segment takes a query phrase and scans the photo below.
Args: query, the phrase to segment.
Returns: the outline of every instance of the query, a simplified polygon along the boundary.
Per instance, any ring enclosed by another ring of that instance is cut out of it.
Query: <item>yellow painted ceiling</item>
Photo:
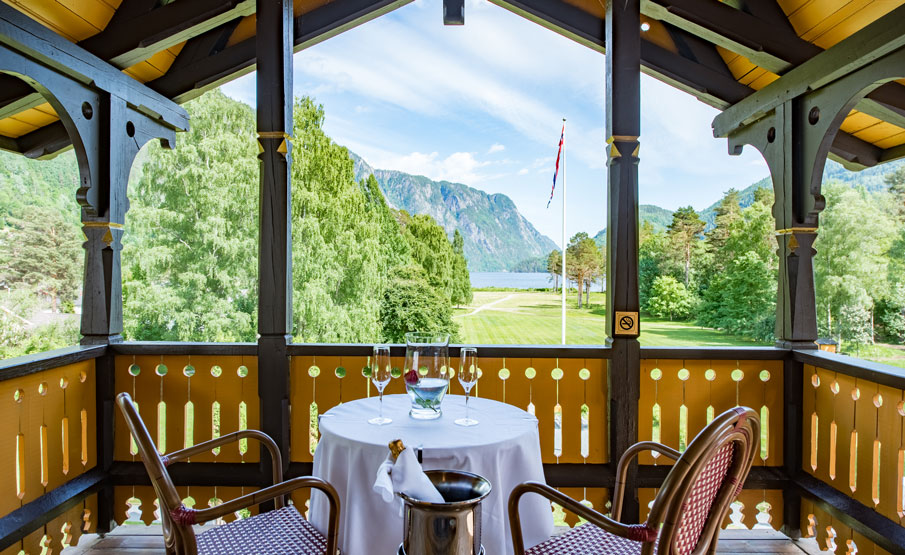
[[[824,49],[828,48],[904,3],[905,0],[777,0],[798,35]],[[102,32],[109,22],[122,0],[1,0],[73,42],[78,42]],[[882,148],[905,144],[905,130],[854,110],[841,126],[843,130]],[[0,134],[16,139],[58,119],[50,105],[46,103],[0,121]],[[780,77],[757,66],[745,57],[721,48],[720,53],[733,75],[739,82],[758,90]],[[165,75],[185,43],[158,53],[122,71],[141,82],[147,82]],[[663,25],[656,21],[646,20],[651,26],[645,34],[646,39],[670,51],[676,51],[676,46]],[[235,29],[227,44],[232,45],[255,36],[255,20],[253,15],[244,18]],[[600,18],[605,16],[605,0],[564,0],[569,3]],[[295,16],[307,13],[334,0],[294,0]]]

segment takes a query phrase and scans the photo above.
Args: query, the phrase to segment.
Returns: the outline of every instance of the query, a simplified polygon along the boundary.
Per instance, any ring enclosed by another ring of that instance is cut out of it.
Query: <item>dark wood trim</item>
[[[744,489],[758,489],[781,490],[789,486],[789,481],[782,467],[753,466],[744,484]],[[638,483],[639,487],[650,488],[659,488],[665,480],[672,467],[671,465],[639,465]]]
[[[179,486],[238,486],[259,487],[273,483],[269,472],[261,472],[257,464],[251,463],[189,463],[179,462],[167,467],[175,484]],[[592,487],[613,488],[615,481],[615,471],[612,464],[548,463],[543,465],[546,482],[555,487]],[[110,480],[113,485],[151,485],[143,463],[116,461],[110,471]],[[753,467],[744,486],[749,489],[782,489],[789,483],[781,467],[757,467]],[[639,487],[660,487],[672,467],[667,465],[639,465]],[[291,462],[286,473],[287,478],[310,475],[313,471],[312,463]]]
[[[119,18],[106,27],[102,32],[80,42],[79,46],[119,68],[125,68],[148,58],[156,53],[213,29],[224,23],[255,13],[256,0],[195,0],[191,2],[172,2],[145,13],[137,14],[132,18]]]
[[[605,346],[517,345],[466,345],[477,347],[479,356],[490,358],[533,358],[608,359],[611,355],[611,349]],[[370,356],[373,351],[373,344],[293,344],[288,347],[290,356]],[[396,344],[391,346],[391,356],[405,356],[405,345]],[[459,357],[459,351],[464,345],[449,345],[450,356]]]
[[[273,479],[269,470],[265,473],[261,471],[261,466],[257,463],[217,463],[195,462],[179,462],[170,465],[167,469],[175,485],[180,486],[231,486],[264,487],[273,483]],[[144,463],[134,462],[116,461],[110,469],[110,480],[113,485],[151,485]],[[270,463],[267,457],[268,468]]]
[[[802,435],[803,417],[802,413],[803,379],[802,364],[790,357],[784,361],[783,370],[783,435],[782,439],[783,447],[783,468],[785,476],[795,476],[802,467]],[[800,526],[801,498],[800,493],[794,488],[784,488],[783,493],[783,515],[782,532],[788,536],[796,539],[801,536]]]
[[[691,360],[783,360],[789,355],[789,350],[772,347],[744,347],[740,348],[732,347],[641,347],[641,358],[645,360],[657,359],[678,360],[676,359]]]
[[[148,83],[151,88],[180,103],[196,97],[208,90],[255,69],[256,41],[253,37],[205,57],[173,68],[165,75]],[[331,2],[294,19],[294,51],[297,52],[337,34],[371,20],[410,2],[412,0],[345,0],[341,2]]]
[[[20,12],[5,4],[0,4],[0,42],[57,72],[100,90],[108,92],[125,100],[141,113],[166,125],[172,129],[183,130],[188,129],[188,116],[185,110],[167,98],[123,73],[103,60],[67,40]]]
[[[877,512],[820,480],[805,473],[800,473],[793,481],[804,496],[810,499],[823,510],[856,532],[864,536],[881,548],[896,555],[905,555],[905,528]]]
[[[843,40],[830,49],[819,53],[785,73],[782,78],[764,87],[718,115],[713,121],[714,137],[727,137],[742,126],[762,117],[784,102],[800,96],[810,91],[815,91],[836,80],[867,65],[872,61],[905,46],[905,35],[901,31],[905,18],[905,7],[898,7]]]
[[[794,350],[792,354],[794,360],[861,379],[899,389],[905,389],[905,369],[880,363],[863,360],[843,355],[817,350]]]
[[[84,473],[0,518],[0,550],[4,550],[9,547],[14,545],[32,532],[39,529],[98,490],[107,476],[99,469],[95,468]]]
[[[182,342],[123,342],[109,345],[109,349],[118,355],[133,355],[137,356],[146,355],[159,355],[230,356],[257,356],[258,347],[256,343],[204,343]]]
[[[86,360],[95,359],[103,355],[106,351],[107,347],[103,345],[81,346],[82,345],[58,349],[50,351],[8,359],[0,361],[0,381],[8,380]]]

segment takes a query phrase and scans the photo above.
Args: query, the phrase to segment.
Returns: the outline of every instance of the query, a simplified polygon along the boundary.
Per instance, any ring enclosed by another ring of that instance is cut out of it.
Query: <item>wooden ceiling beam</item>
[[[188,129],[188,114],[173,102],[131,78],[94,55],[56,34],[47,28],[6,4],[0,3],[0,43],[58,73],[96,89],[118,96],[146,115],[174,129]]]
[[[177,61],[167,74],[149,83],[150,87],[180,103],[195,97],[210,89],[255,69],[256,46],[254,37],[223,49],[210,56]],[[297,52],[378,17],[411,2],[413,0],[346,0],[327,4],[294,19],[294,51]]]
[[[785,24],[779,24],[774,0],[749,0],[743,7],[746,11],[734,8],[724,3],[710,0],[643,0],[642,12],[649,17],[667,22],[717,45],[744,56],[762,68],[780,75],[824,52],[821,48],[799,37],[784,17]],[[905,86],[898,83],[887,83],[869,94],[857,105],[857,109],[874,117],[905,128]],[[748,11],[756,12],[762,16],[754,15]]]
[[[129,67],[159,52],[219,27],[226,27],[232,22],[233,27],[244,16],[254,13],[257,0],[194,0],[190,2],[175,2],[151,9],[159,5],[158,0],[126,0],[115,13],[110,23],[101,33],[80,42],[78,46],[120,69]],[[47,102],[42,96],[20,80],[9,76],[0,76],[0,120]]]
[[[703,102],[721,110],[736,104],[755,93],[754,89],[740,83],[734,78],[713,46],[706,40],[664,22],[671,37],[676,44],[678,52],[673,52],[645,39],[641,43],[642,71],[694,96]],[[588,47],[603,52],[605,43],[604,24],[600,19],[569,4],[542,0],[490,0],[494,3]],[[883,157],[884,151],[867,142],[840,131],[831,149],[834,158],[850,167],[860,169],[877,164]]]
[[[160,94],[181,103],[198,96],[204,92],[236,77],[254,70],[256,55],[255,38],[251,38],[232,46],[224,46],[236,25],[234,20],[211,30],[189,41],[166,74],[146,85]],[[396,9],[413,0],[346,0],[330,3],[294,20],[294,50],[298,51]],[[35,157],[49,157],[69,146],[68,136],[61,126],[42,133],[38,130],[20,138],[18,142],[21,150]]]
[[[747,123],[760,118],[784,102],[812,90],[818,89],[884,56],[905,46],[905,34],[901,33],[905,25],[905,5],[894,10],[848,37],[829,50],[823,51],[807,61],[790,70],[778,80],[771,83],[725,111],[716,117],[713,123],[715,136],[726,137],[732,131]]]
[[[256,0],[193,0],[189,2],[178,1],[154,9],[147,13],[140,13],[129,20],[119,19],[113,21],[100,33],[80,42],[80,46],[121,69],[129,67],[163,50],[175,46],[232,20],[253,14],[256,8]]]

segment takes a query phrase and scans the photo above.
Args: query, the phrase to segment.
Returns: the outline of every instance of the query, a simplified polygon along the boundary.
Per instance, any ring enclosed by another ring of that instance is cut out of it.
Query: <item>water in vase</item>
[[[448,389],[449,383],[449,379],[435,378],[422,378],[411,385],[407,384],[406,387],[407,392],[412,402],[412,410],[411,414],[414,418],[425,419],[431,419],[439,416],[441,403]]]

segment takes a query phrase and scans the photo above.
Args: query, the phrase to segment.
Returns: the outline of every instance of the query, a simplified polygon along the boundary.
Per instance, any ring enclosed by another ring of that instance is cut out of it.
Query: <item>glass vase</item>
[[[441,403],[448,390],[450,377],[449,355],[448,350],[449,334],[411,332],[406,334],[406,355],[404,371],[405,388],[413,404],[409,414],[412,418],[426,420],[439,418],[441,414]]]

